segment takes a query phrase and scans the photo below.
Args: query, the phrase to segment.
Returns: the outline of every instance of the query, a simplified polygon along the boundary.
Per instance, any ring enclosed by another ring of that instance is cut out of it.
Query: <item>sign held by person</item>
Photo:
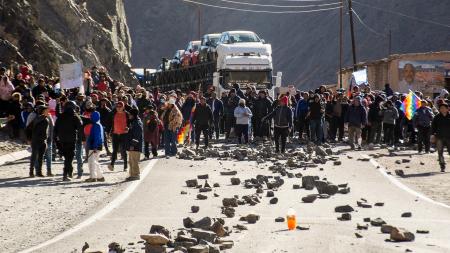
[[[65,89],[80,88],[83,84],[83,80],[82,61],[72,63],[68,64],[61,64],[59,68],[60,73],[60,77],[61,89]]]

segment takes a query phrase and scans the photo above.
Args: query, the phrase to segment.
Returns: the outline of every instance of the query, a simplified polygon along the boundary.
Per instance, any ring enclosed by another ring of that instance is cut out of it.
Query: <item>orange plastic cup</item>
[[[294,230],[296,228],[297,222],[296,217],[296,213],[294,209],[290,208],[287,213],[286,218],[287,222],[288,230]]]

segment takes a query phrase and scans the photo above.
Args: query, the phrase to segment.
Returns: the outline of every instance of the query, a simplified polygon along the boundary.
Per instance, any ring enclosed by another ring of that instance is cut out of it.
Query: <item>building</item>
[[[380,60],[357,63],[357,70],[367,68],[367,81],[373,90],[383,90],[386,83],[389,83],[391,87],[394,91],[406,92],[409,90],[419,90],[427,95],[432,95],[440,92],[441,88],[446,88],[450,90],[450,51],[443,51],[439,52],[401,54],[396,54]],[[343,70],[342,87],[348,89],[352,77],[353,67],[348,67]],[[339,72],[338,74],[338,84],[339,82]]]

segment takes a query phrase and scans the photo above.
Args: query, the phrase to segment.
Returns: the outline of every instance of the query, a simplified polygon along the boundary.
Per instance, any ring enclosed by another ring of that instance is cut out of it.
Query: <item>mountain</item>
[[[253,30],[268,42],[272,44],[275,70],[283,72],[283,84],[294,84],[298,87],[309,88],[324,84],[337,82],[336,73],[339,67],[339,10],[309,13],[285,14],[250,13],[201,6],[201,34],[212,33],[228,30]],[[450,28],[432,23],[426,20],[450,25],[450,0],[359,0],[353,4],[355,11],[367,27],[363,26],[354,16],[356,40],[357,61],[364,61],[385,58],[388,54],[388,31],[392,33],[392,53],[426,52],[431,51],[450,50]],[[157,67],[162,57],[172,57],[176,50],[185,48],[188,41],[198,39],[198,7],[190,3],[186,3],[181,0],[124,0],[127,17],[133,43],[131,63],[137,67]],[[296,10],[306,10],[299,8],[284,8],[249,6],[241,5],[219,0],[196,0],[205,3],[244,9],[289,11]],[[257,4],[298,5],[324,4],[338,2],[338,0],[308,1],[245,0],[239,1]],[[352,61],[349,26],[349,17],[345,8],[344,17],[344,66],[350,66]],[[414,18],[406,18],[403,13]],[[369,6],[382,9],[374,9]]]
[[[108,69],[113,78],[130,81],[132,77],[130,69],[131,42],[122,0],[9,0],[0,2],[0,62],[5,65],[9,65],[13,63],[31,63],[35,71],[49,75],[58,75],[58,66],[62,63],[70,63],[82,59],[84,67],[90,67],[94,65],[103,65]]]

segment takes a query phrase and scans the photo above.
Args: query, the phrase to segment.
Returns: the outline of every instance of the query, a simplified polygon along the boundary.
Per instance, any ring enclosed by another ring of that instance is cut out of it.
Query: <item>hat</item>
[[[439,104],[439,109],[443,106],[447,108],[448,108],[448,104],[444,102]]]
[[[281,102],[286,105],[288,104],[289,100],[290,99],[286,96],[285,96],[281,98],[280,101]]]

